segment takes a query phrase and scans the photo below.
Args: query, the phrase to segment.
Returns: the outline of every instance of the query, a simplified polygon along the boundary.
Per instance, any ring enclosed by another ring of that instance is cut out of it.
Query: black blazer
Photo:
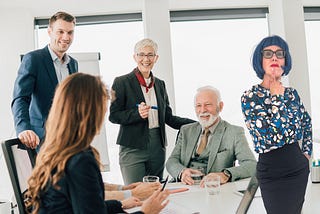
[[[104,187],[102,177],[97,163],[94,157],[93,150],[89,149],[79,153],[71,157],[67,162],[64,175],[58,182],[60,189],[56,189],[50,186],[47,191],[43,192],[40,197],[41,203],[39,214],[60,214],[64,213],[73,214],[95,214],[118,213],[125,213],[121,207],[122,205],[120,201],[112,200],[104,201]],[[140,211],[135,213],[141,213]]]
[[[44,135],[44,125],[51,107],[54,94],[58,82],[53,62],[47,45],[45,48],[33,51],[28,53],[23,57],[22,62],[18,71],[18,75],[14,86],[13,99],[11,105],[17,134],[25,130],[33,130],[41,139]],[[74,73],[78,71],[78,64],[76,60],[69,56],[70,57],[70,61],[68,65],[69,73]]]
[[[140,117],[137,106],[135,105],[145,102],[144,96],[137,78],[133,70],[131,73],[115,78],[112,87],[115,93],[115,100],[111,103],[109,119],[112,123],[120,124],[120,128],[117,141],[117,144],[133,148],[145,149],[149,140],[148,135],[149,131],[148,120]],[[155,82],[154,87],[156,95],[158,108],[159,123],[161,134],[162,145],[164,148],[167,144],[165,128],[165,124],[166,124],[175,129],[179,129],[182,125],[193,122],[191,119],[178,117],[172,114],[172,110],[169,104],[169,101],[165,85],[165,82],[155,77]]]

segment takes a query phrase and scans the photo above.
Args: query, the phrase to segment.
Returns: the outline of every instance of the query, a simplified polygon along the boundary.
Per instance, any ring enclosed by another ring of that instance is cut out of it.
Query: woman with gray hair
[[[131,72],[122,76],[115,78],[112,87],[116,98],[111,102],[109,120],[113,123],[120,124],[120,128],[117,141],[120,146],[119,157],[119,161],[124,182],[126,184],[142,181],[142,178],[146,175],[155,175],[162,179],[164,167],[167,141],[166,143],[166,137],[165,124],[175,129],[179,129],[183,125],[195,121],[188,119],[172,115],[172,110],[169,104],[169,100],[164,81],[155,77],[152,70],[159,57],[157,53],[158,49],[158,45],[152,40],[147,38],[142,40],[135,44],[133,57],[138,66]]]

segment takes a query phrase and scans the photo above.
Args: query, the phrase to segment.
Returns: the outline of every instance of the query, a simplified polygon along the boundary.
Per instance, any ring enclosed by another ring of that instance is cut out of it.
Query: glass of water
[[[148,175],[149,176],[144,176],[143,178],[143,182],[147,183],[154,182],[159,182],[159,177],[158,176],[154,176]]]
[[[205,168],[203,167],[195,167],[197,168],[193,168],[192,167],[193,171],[191,175],[191,177],[194,181],[194,185],[199,185],[201,181],[205,175]]]
[[[208,194],[209,195],[218,195],[220,192],[220,176],[216,175],[211,175],[204,178],[204,184],[206,191]]]

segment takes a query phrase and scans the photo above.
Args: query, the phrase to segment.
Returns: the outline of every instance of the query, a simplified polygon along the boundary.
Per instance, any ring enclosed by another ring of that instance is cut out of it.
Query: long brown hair
[[[94,153],[98,164],[100,163],[98,152],[90,145],[94,137],[99,131],[102,125],[107,108],[108,94],[107,89],[101,78],[83,73],[75,73],[66,78],[58,87],[56,91],[46,124],[46,134],[44,142],[37,157],[36,164],[31,176],[28,181],[29,187],[29,193],[33,207],[33,213],[37,213],[40,206],[40,194],[45,191],[47,187],[52,185],[56,188],[60,187],[56,184],[64,174],[66,164],[70,157],[91,147]]]

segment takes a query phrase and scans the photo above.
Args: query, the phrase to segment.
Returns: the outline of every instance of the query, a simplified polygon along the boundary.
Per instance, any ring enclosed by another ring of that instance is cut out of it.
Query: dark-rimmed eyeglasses
[[[147,54],[141,53],[137,53],[137,57],[140,59],[142,59],[146,57],[148,58],[146,59],[151,59],[151,60],[155,58],[156,55],[151,53]]]
[[[263,50],[261,51],[263,52],[261,52],[264,58],[268,59],[272,58],[274,54],[275,54],[275,55],[278,59],[282,59],[285,58],[285,51],[283,50],[278,50],[274,51],[267,49]]]

